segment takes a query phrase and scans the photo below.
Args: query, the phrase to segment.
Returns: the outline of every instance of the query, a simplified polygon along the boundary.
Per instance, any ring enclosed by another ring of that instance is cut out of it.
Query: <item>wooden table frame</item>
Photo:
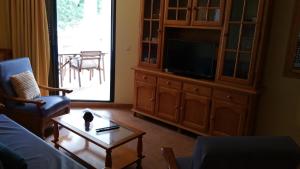
[[[99,143],[99,140],[96,139],[91,136],[89,137],[85,136],[88,135],[87,133],[83,134],[84,132],[71,125],[67,123],[65,123],[59,120],[59,116],[52,119],[52,120],[54,124],[54,138],[52,142],[53,142],[56,149],[62,148],[69,153],[75,157],[79,159],[79,163],[85,161],[81,159],[58,143],[59,139],[59,126],[61,126],[74,133],[81,137],[87,141],[92,143],[100,147],[106,151],[105,164],[105,168],[111,168],[112,166],[112,151],[113,149],[118,147],[135,139],[138,139],[137,144],[137,160],[136,160],[124,167],[126,167],[135,163],[137,164],[136,168],[138,169],[142,169],[142,160],[145,156],[143,154],[143,143],[142,138],[143,140],[143,135],[147,133],[144,132],[128,126],[119,122],[114,121],[110,120],[110,121],[114,122],[119,125],[130,130],[135,133],[134,135],[128,138],[120,140],[118,143],[112,146],[107,145],[103,145],[106,143]],[[88,162],[87,165],[89,165]]]

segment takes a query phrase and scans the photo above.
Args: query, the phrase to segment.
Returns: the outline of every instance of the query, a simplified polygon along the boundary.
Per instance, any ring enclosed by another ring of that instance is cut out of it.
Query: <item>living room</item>
[[[290,38],[290,30],[295,22],[292,22],[293,16],[293,10],[297,0],[282,1],[274,0],[272,6],[272,13],[269,39],[266,47],[267,51],[263,68],[263,76],[262,85],[263,89],[257,106],[255,124],[255,130],[254,135],[267,136],[289,136],[300,145],[300,108],[298,102],[300,99],[300,91],[298,87],[300,84],[299,79],[287,77],[284,73]],[[131,106],[134,104],[134,72],[132,68],[137,66],[139,58],[139,43],[141,24],[141,0],[133,0],[129,1],[116,1],[116,32],[115,65],[115,79],[114,102],[109,104],[92,104],[98,111],[102,111],[101,106],[106,108],[110,107]],[[9,11],[8,0],[4,0],[0,2],[0,48],[8,49],[12,49],[11,42],[11,37],[9,19]],[[185,132],[181,133],[175,131],[174,128],[165,127],[164,124],[149,121],[155,127],[171,130],[175,136],[171,136],[175,143],[177,138],[188,137],[186,143],[181,149],[187,149],[191,154],[192,148],[189,146],[194,145],[195,137],[190,137]],[[142,160],[148,164],[155,163],[155,161],[146,161],[152,157],[146,157]],[[144,121],[148,124],[147,120],[136,118],[140,120]],[[154,147],[160,151],[161,146]],[[150,168],[152,167],[143,165],[143,168]],[[83,108],[90,107],[87,103]],[[109,108],[108,111],[117,111]],[[145,138],[144,142],[150,144]],[[130,111],[127,111],[129,116],[131,116]],[[71,110],[75,108],[71,106]],[[125,115],[124,119],[128,119]]]

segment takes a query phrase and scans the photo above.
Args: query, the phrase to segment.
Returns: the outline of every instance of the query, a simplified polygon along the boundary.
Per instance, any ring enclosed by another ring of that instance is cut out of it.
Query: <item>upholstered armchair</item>
[[[51,118],[57,116],[68,113],[70,109],[70,100],[64,94],[72,92],[71,90],[61,89],[38,85],[33,77],[32,70],[29,58],[21,58],[19,59],[9,60],[0,62],[0,95],[1,101],[4,106],[2,109],[7,115],[34,133],[43,138],[45,129],[51,125]],[[57,95],[47,96],[40,96],[40,89],[61,92],[62,96]]]
[[[289,137],[268,137],[251,136],[247,137],[198,137],[196,143],[192,156],[188,157],[181,157],[175,158],[172,148],[166,147],[162,148],[162,153],[166,160],[168,165],[168,169],[296,169],[300,161],[300,151],[298,145]]]

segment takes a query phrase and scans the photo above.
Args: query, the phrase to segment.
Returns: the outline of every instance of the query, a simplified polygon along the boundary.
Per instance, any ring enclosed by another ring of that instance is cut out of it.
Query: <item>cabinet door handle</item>
[[[144,75],[143,78],[145,81],[147,78],[147,76]]]

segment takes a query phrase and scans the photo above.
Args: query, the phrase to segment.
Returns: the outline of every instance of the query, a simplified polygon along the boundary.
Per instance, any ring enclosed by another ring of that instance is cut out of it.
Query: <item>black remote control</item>
[[[105,127],[96,129],[96,132],[101,132],[111,130],[120,128],[119,127],[119,125],[113,125],[115,126]]]

